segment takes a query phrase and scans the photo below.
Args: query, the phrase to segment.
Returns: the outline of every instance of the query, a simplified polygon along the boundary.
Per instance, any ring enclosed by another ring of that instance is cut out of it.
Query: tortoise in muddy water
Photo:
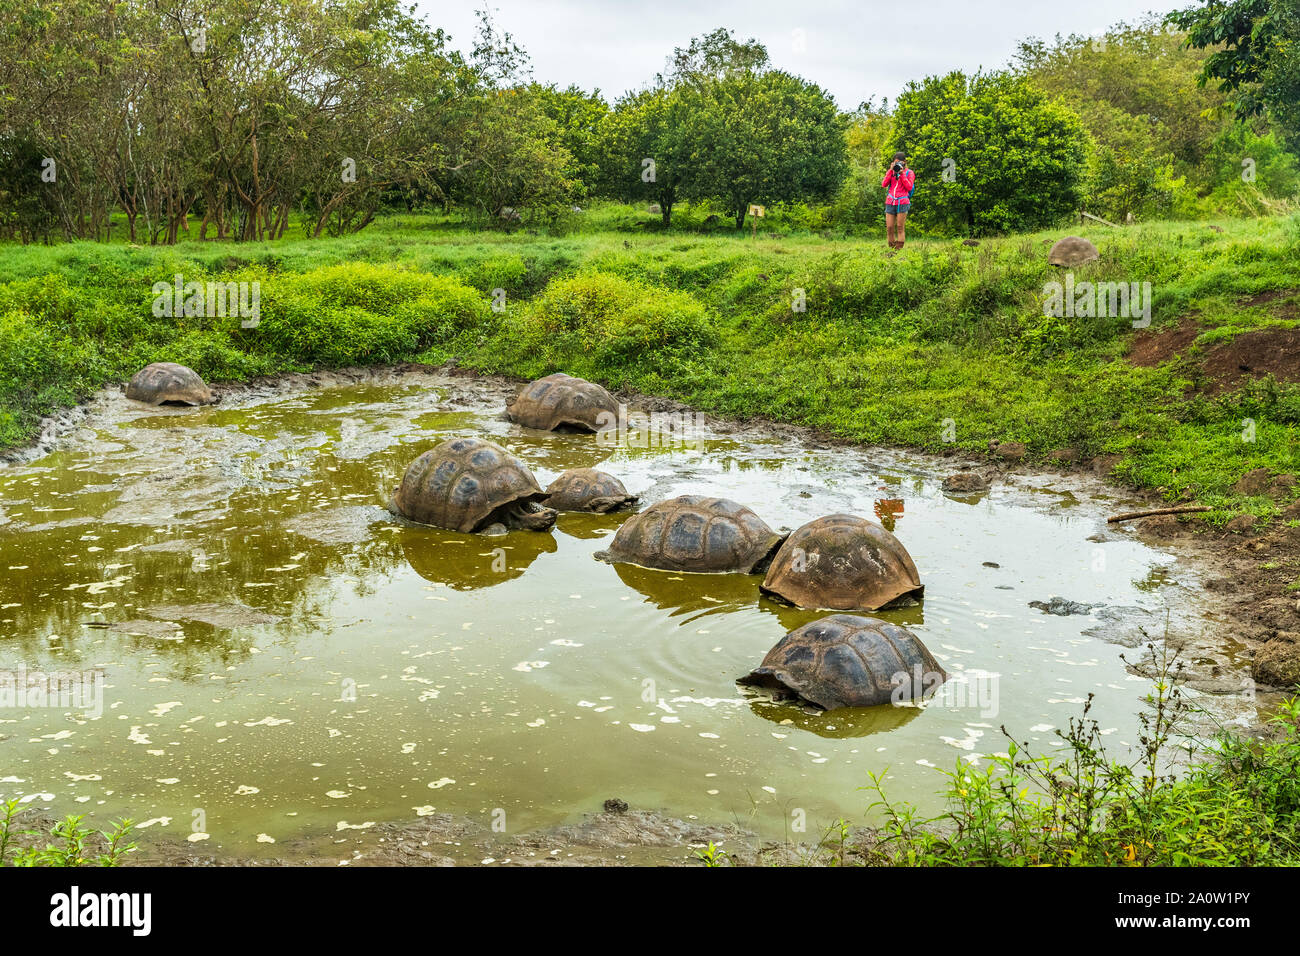
[[[1089,262],[1099,260],[1101,256],[1096,246],[1088,240],[1075,236],[1068,236],[1056,242],[1050,249],[1048,258],[1049,264],[1060,267],[1077,267]]]
[[[826,710],[853,707],[867,707],[923,697],[941,685],[948,676],[920,639],[904,627],[878,619],[856,615],[836,614],[810,623],[788,633],[767,653],[760,665],[737,683],[773,690],[778,698],[798,697]]]
[[[592,468],[568,469],[550,483],[546,490],[548,496],[543,503],[548,507],[558,511],[575,512],[607,513],[631,507],[638,500],[638,496],[628,494],[626,489],[616,477]]]
[[[800,607],[836,610],[876,610],[892,605],[915,602],[922,597],[924,589],[914,562],[898,538],[881,526],[858,516],[846,514],[836,514],[818,518],[801,526],[791,534],[773,559],[761,587],[762,591]]]
[[[538,504],[546,495],[531,472],[523,462],[504,448],[486,440],[466,437],[452,439],[421,455],[409,465],[389,504],[390,511],[414,521],[464,533],[511,528],[546,530],[554,524],[557,512]]]
[[[595,554],[598,558],[614,563],[627,563],[663,570],[702,573],[759,573],[765,568],[784,539],[748,507],[724,498],[684,495],[658,503],[627,519],[621,526],[608,550]]]
[[[213,393],[200,376],[190,368],[170,362],[161,362],[148,365],[131,378],[125,390],[128,399],[155,405],[182,405],[195,406],[211,404],[216,401]]]
[[[506,417],[517,424],[532,428],[551,431],[565,430],[587,432],[595,432],[616,422],[618,415],[618,405],[614,398],[600,385],[562,373],[556,373],[534,381],[522,388],[513,403],[507,406]]]

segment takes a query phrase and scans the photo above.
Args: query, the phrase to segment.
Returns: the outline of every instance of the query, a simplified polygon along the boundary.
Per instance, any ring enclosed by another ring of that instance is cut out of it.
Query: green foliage
[[[604,146],[601,139],[609,106],[597,90],[589,94],[572,85],[561,91],[553,84],[547,85],[534,84],[530,89],[538,98],[542,110],[555,125],[557,141],[572,159],[570,164],[562,174],[574,184],[574,200],[584,200],[606,187],[601,178]]]
[[[539,374],[564,368],[584,370],[602,377],[641,373],[664,374],[697,358],[714,340],[714,329],[703,306],[686,292],[667,290],[602,272],[588,272],[553,283],[509,322],[505,334],[515,360]]]
[[[1282,208],[1284,200],[1300,198],[1300,161],[1284,148],[1274,131],[1259,135],[1247,126],[1239,124],[1225,129],[1212,146],[1206,158],[1209,175],[1209,194],[1195,204],[1193,211],[1197,213],[1257,216],[1275,213]]]
[[[716,868],[731,865],[730,856],[721,848],[710,841],[707,846],[695,850],[694,856],[707,868]]]
[[[769,67],[766,50],[756,41],[737,42],[728,30],[717,30],[676,51],[671,72],[649,88],[624,96],[608,116],[603,130],[605,179],[613,196],[626,201],[641,200],[658,204],[666,227],[671,221],[673,207],[682,200],[717,203],[739,229],[750,205],[828,200],[836,193],[846,176],[845,124],[830,96],[813,83]]]
[[[582,191],[574,176],[581,165],[561,142],[562,130],[546,111],[554,108],[554,97],[540,87],[516,87],[488,92],[463,132],[461,149],[474,160],[458,164],[448,176],[448,196],[474,209],[492,222],[512,223],[510,210],[520,217],[526,209],[543,222],[553,223],[563,218]]]
[[[969,79],[960,71],[910,84],[899,98],[894,115],[889,152],[904,150],[917,177],[914,217],[927,227],[948,234],[983,235],[1045,228],[1079,209],[1089,139],[1077,115],[1058,100],[1049,97],[1020,77],[1007,73],[981,74]]]
[[[107,830],[97,832],[83,825],[84,815],[70,815],[49,825],[47,829],[16,830],[17,819],[22,812],[20,801],[13,799],[0,804],[0,866],[37,867],[77,867],[86,866],[115,867],[121,865],[125,857],[137,849],[137,843],[126,841],[135,826],[130,820],[117,821]]]
[[[454,279],[364,263],[329,267],[298,275],[263,278],[261,290],[261,321],[255,329],[240,331],[240,341],[252,351],[265,352],[308,366],[334,367],[359,363],[387,363],[411,358],[434,343],[450,344],[466,333],[485,333],[494,323],[487,297]]]
[[[671,223],[672,211],[690,174],[688,145],[683,132],[686,106],[679,93],[660,87],[653,87],[623,97],[606,117],[603,126],[602,176],[610,195],[623,201],[647,201],[659,204],[664,225]]]
[[[1036,755],[1008,735],[1007,750],[981,769],[961,763],[948,776],[948,808],[936,818],[923,819],[912,806],[890,802],[878,775],[869,787],[885,820],[861,855],[871,864],[942,866],[1116,866],[1295,865],[1300,859],[1300,700],[1285,702],[1271,722],[1277,733],[1263,743],[1223,733],[1212,753],[1180,777],[1169,762],[1190,707],[1179,689],[1181,665],[1161,652],[1158,675],[1142,716],[1136,757],[1126,762],[1108,756],[1099,724],[1089,716],[1091,695],[1081,717],[1055,733],[1060,742],[1055,753]]]
[[[887,168],[892,152],[888,146],[892,132],[892,118],[883,105],[879,107],[869,100],[850,116],[847,133],[848,171],[845,183],[831,207],[832,220],[838,225],[861,224],[884,228],[884,190],[881,171]]]
[[[681,194],[690,199],[718,199],[739,228],[743,224],[749,205],[804,200],[828,200],[839,190],[847,172],[845,126],[831,98],[816,85],[780,71],[772,70],[760,73],[738,72],[682,87],[677,94],[686,101],[679,134],[690,147]]]
[[[1266,115],[1276,121],[1292,150],[1300,153],[1300,0],[1199,0],[1199,5],[1170,13],[1167,19],[1186,32],[1188,45],[1199,50],[1212,49],[1206,58],[1199,79],[1201,85],[1216,80],[1218,89],[1230,97],[1237,116],[1248,120]]]

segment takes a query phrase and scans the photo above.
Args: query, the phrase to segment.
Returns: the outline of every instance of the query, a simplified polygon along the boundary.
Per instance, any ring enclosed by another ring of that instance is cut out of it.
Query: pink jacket
[[[914,184],[915,174],[913,170],[907,168],[900,174],[896,176],[891,166],[882,183],[882,187],[886,189],[886,203],[893,205],[910,205],[909,194]]]

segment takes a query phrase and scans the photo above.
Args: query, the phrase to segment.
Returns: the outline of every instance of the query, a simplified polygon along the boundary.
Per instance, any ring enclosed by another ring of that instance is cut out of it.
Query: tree
[[[608,185],[602,181],[602,133],[605,118],[610,109],[597,89],[589,94],[572,85],[562,91],[554,85],[533,84],[529,90],[537,99],[543,112],[556,126],[559,142],[573,158],[572,166],[566,170],[566,176],[577,183],[579,198],[596,195],[606,191]]]
[[[1200,5],[1169,13],[1168,20],[1186,32],[1188,45],[1199,50],[1214,49],[1206,58],[1198,81],[1203,85],[1215,79],[1219,90],[1230,97],[1239,119],[1271,116],[1281,129],[1291,149],[1300,153],[1300,0],[1199,0]]]
[[[661,74],[656,78],[659,86],[673,87],[686,83],[701,83],[722,78],[735,73],[759,73],[769,67],[769,55],[765,46],[753,38],[743,41],[735,40],[734,31],[719,28],[700,37],[693,38],[686,48],[676,48],[668,63],[668,74]]]
[[[880,106],[875,105],[874,98],[862,104],[848,118],[847,142],[848,170],[846,180],[835,203],[835,215],[838,220],[851,223],[868,224],[884,224],[884,190],[881,185],[882,171],[888,164],[888,147],[892,134],[892,119],[886,99]]]
[[[1018,68],[1036,87],[1062,99],[1079,114],[1096,138],[1113,121],[1104,117],[1117,112],[1140,119],[1147,127],[1153,141],[1163,154],[1172,155],[1182,172],[1197,172],[1210,146],[1225,125],[1221,113],[1226,97],[1212,90],[1194,88],[1207,55],[1186,47],[1183,36],[1158,18],[1151,17],[1137,24],[1119,23],[1098,36],[1057,36],[1052,44],[1033,39],[1022,42],[1015,58]],[[1095,110],[1100,118],[1095,124],[1089,111]]]
[[[499,222],[507,209],[533,208],[552,219],[571,204],[576,183],[565,175],[574,165],[573,157],[560,143],[557,125],[547,116],[538,97],[526,86],[494,91],[476,103],[475,115],[463,133],[452,156],[456,168],[451,180],[451,196]]]
[[[909,84],[896,103],[890,151],[904,149],[917,176],[916,197],[926,225],[956,233],[966,231],[975,235],[1042,228],[1079,209],[1090,139],[1078,116],[1060,101],[1033,87],[1023,77],[1005,72],[979,74],[969,79],[959,71]]]
[[[718,199],[733,213],[737,228],[742,228],[750,204],[801,201],[825,201],[833,198],[848,172],[846,124],[832,98],[817,85],[776,69],[763,72],[738,70],[682,88],[684,128],[681,132],[690,172],[683,186],[684,195],[690,199]]]
[[[687,107],[680,92],[662,87],[653,87],[625,95],[603,120],[601,132],[603,180],[610,195],[623,201],[649,201],[658,204],[664,227],[670,226],[673,207],[684,194],[684,187],[691,174],[690,155],[685,136]]]

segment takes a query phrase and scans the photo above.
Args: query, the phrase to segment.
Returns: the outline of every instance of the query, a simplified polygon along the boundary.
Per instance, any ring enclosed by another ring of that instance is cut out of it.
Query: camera
[[[896,174],[901,173],[903,166],[901,162],[895,162],[892,167],[893,172]]]

